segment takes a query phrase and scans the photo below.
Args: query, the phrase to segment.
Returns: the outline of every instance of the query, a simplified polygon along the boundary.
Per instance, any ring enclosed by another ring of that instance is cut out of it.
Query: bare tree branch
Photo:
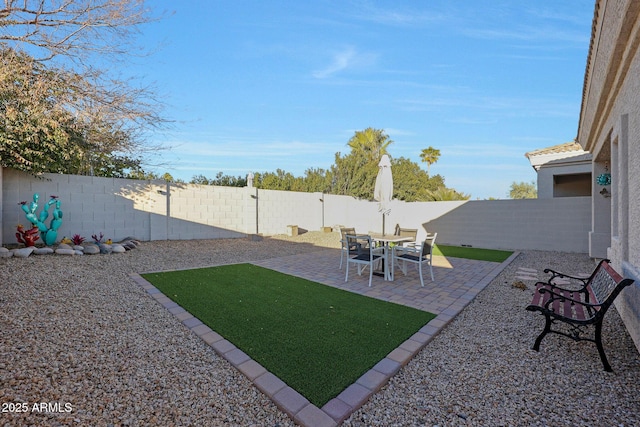
[[[89,53],[118,54],[131,51],[130,36],[136,32],[139,25],[153,20],[143,0],[4,0],[4,6],[0,11],[0,41],[32,45],[38,52],[32,56],[42,60],[53,58],[60,55],[76,59],[83,59]]]
[[[155,95],[153,88],[136,86],[134,80],[114,78],[114,67],[107,71],[91,66],[92,59],[103,61],[107,56],[112,64],[116,59],[135,53],[134,37],[140,25],[154,20],[142,0],[0,0],[0,114],[0,154],[0,164],[15,166],[27,171],[42,171],[54,164],[57,172],[64,171],[64,159],[74,160],[92,158],[86,153],[98,153],[102,159],[116,158],[121,153],[140,154],[152,148],[144,138],[145,132],[150,129],[163,127],[169,123],[160,114],[163,104]],[[54,157],[58,161],[46,162]]]

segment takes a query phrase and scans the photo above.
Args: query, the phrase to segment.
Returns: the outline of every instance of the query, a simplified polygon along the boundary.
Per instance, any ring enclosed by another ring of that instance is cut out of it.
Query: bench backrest
[[[595,297],[596,301],[590,301],[593,303],[598,303],[607,306],[611,304],[624,287],[633,283],[634,281],[630,279],[623,279],[611,266],[607,260],[601,260],[596,269],[593,273],[588,282],[592,293],[592,298]]]

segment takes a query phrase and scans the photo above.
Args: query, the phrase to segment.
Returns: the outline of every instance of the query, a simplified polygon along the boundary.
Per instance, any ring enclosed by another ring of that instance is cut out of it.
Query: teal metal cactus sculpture
[[[39,193],[34,193],[33,200],[29,205],[26,201],[20,202],[22,209],[25,213],[27,218],[34,226],[38,227],[42,239],[47,246],[51,246],[56,242],[57,236],[57,231],[61,225],[63,213],[60,209],[60,202],[57,196],[52,195],[38,217],[35,213],[38,207]],[[46,226],[45,222],[49,215],[48,211],[51,205],[55,205],[49,227]]]

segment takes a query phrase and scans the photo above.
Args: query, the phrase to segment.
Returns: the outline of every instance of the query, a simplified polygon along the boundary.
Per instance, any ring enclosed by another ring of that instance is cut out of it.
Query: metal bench
[[[590,341],[596,344],[605,371],[612,371],[604,351],[601,338],[603,319],[608,309],[624,287],[631,285],[634,281],[630,279],[623,279],[610,265],[608,260],[601,260],[591,275],[587,278],[568,275],[549,269],[543,271],[552,275],[547,282],[538,282],[531,304],[525,308],[529,311],[538,311],[545,316],[545,325],[543,331],[537,338],[533,347],[534,351],[539,351],[540,344],[545,335],[550,332],[562,335],[577,341]],[[590,334],[583,336],[592,324],[596,328],[592,339]],[[557,321],[565,324],[565,328],[557,329],[551,328]]]

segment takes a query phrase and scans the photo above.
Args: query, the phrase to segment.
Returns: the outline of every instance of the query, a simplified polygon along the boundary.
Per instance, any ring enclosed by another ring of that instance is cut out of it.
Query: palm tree
[[[367,162],[378,162],[383,154],[388,154],[387,147],[393,142],[383,130],[368,128],[362,131],[356,131],[354,136],[349,141],[347,145],[351,148],[354,153],[362,154],[366,158]]]
[[[429,174],[430,166],[438,161],[440,154],[440,150],[434,148],[430,146],[422,151],[420,155],[421,161],[427,163],[427,174]]]
[[[456,191],[455,189],[443,187],[439,187],[436,191],[428,191],[429,198],[433,201],[449,201],[468,200],[471,196],[467,194]]]

